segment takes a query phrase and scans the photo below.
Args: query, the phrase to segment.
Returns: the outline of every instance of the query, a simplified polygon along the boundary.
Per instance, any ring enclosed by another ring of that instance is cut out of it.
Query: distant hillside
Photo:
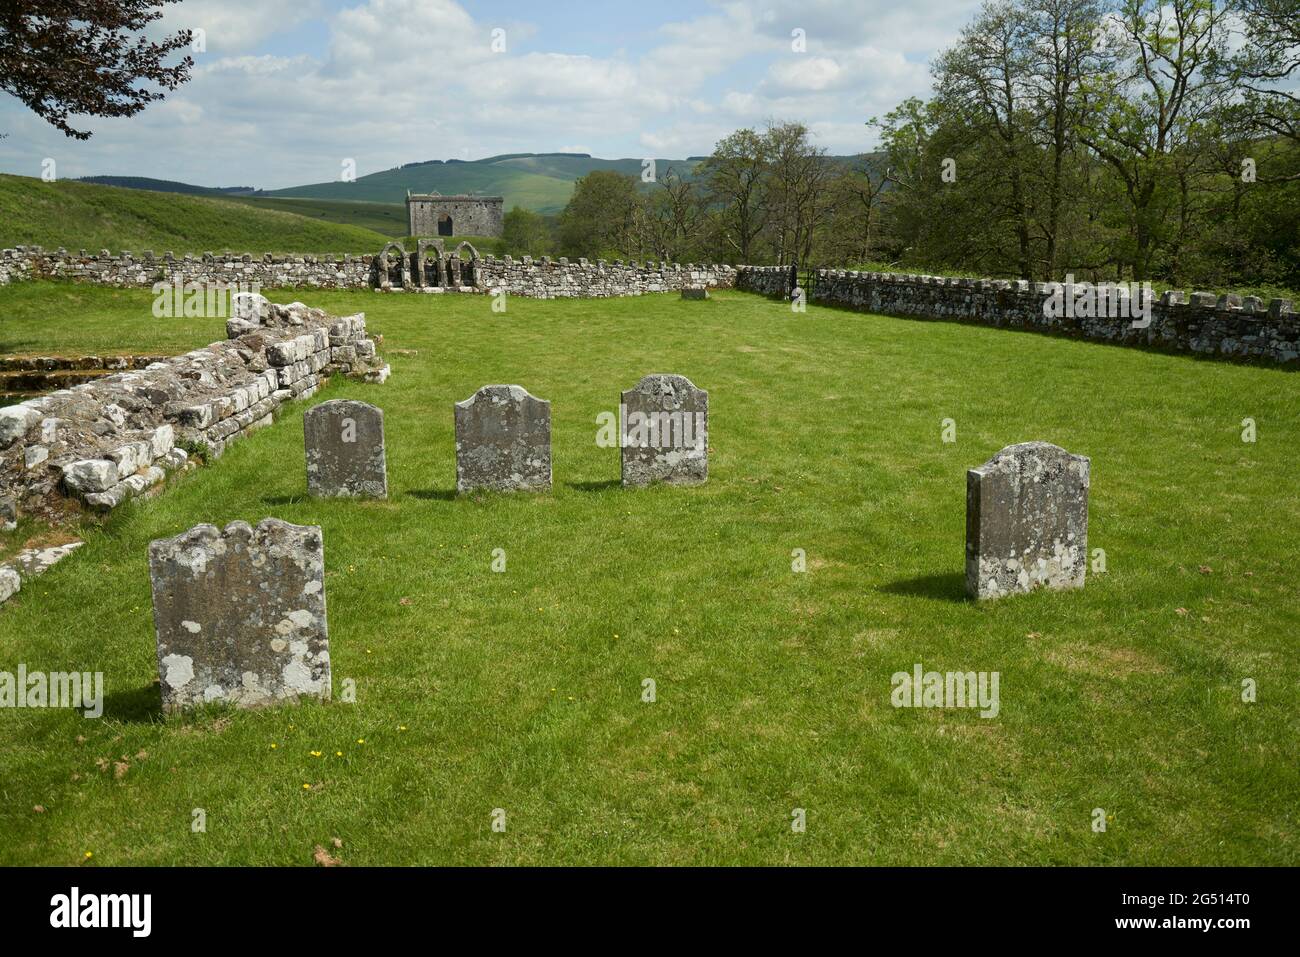
[[[546,214],[558,213],[568,201],[576,179],[594,170],[611,170],[639,177],[642,171],[642,160],[638,158],[608,160],[591,157],[585,154],[508,154],[475,161],[429,161],[409,164],[360,177],[353,183],[327,182],[269,191],[264,196],[357,200],[385,203],[404,203],[407,191],[422,193],[502,195],[507,209],[517,205]],[[672,166],[687,175],[695,163],[682,160],[656,159],[656,171],[662,173]]]
[[[407,192],[504,196],[506,210],[516,205],[548,215],[558,214],[569,200],[576,179],[596,170],[610,170],[640,179],[644,167],[642,158],[602,159],[579,153],[511,153],[472,161],[451,159],[418,161],[360,177],[354,182],[325,182],[267,191],[240,187],[213,188],[142,177],[92,177],[88,180],[116,186],[224,198],[258,206],[294,212],[317,220],[364,227],[391,237],[406,235],[405,199]],[[685,160],[656,158],[654,171],[661,176],[672,168],[685,178],[691,178],[705,157],[695,156]],[[856,157],[837,156],[830,159],[848,164]]]
[[[258,253],[368,254],[377,252],[389,237],[369,228],[325,222],[297,214],[223,199],[111,187],[72,181],[46,183],[39,179],[0,174],[0,246],[37,245],[96,251],[100,249],[187,253],[232,251]]]
[[[373,203],[344,200],[331,200],[270,196],[264,193],[252,195],[229,196],[229,200],[258,208],[281,210],[321,221],[362,227],[391,238],[403,238],[408,232],[408,218],[405,203]]]
[[[255,192],[254,187],[204,187],[180,182],[143,177],[103,175],[80,178],[75,181],[99,185],[114,186],[126,188],[185,194],[218,196],[251,193]]]

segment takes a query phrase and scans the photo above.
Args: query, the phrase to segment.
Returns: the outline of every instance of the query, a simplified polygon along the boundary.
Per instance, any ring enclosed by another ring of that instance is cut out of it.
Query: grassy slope
[[[0,175],[0,246],[41,245],[48,248],[99,249],[187,253],[218,252],[229,249],[241,252],[315,253],[320,254],[377,252],[387,238],[371,229],[325,222],[275,210],[254,208],[226,200],[71,182],[46,183],[34,178]]]
[[[274,191],[268,195],[279,197],[315,197],[329,200],[352,199],[386,203],[403,202],[407,190],[414,192],[439,192],[443,194],[476,193],[480,195],[502,195],[507,210],[516,205],[547,214],[558,214],[571,196],[574,180],[593,170],[613,170],[639,178],[642,172],[641,159],[608,160],[573,157],[522,157],[487,162],[430,164],[383,171],[358,178],[355,183],[332,182],[313,184]],[[656,160],[658,172],[665,173],[670,166],[688,176],[694,165],[681,160]]]
[[[868,317],[814,307],[794,318],[785,306],[735,292],[692,304],[670,296],[575,302],[510,300],[508,314],[492,314],[489,298],[310,293],[308,301],[340,313],[366,309],[395,369],[385,387],[338,382],[318,398],[359,397],[385,408],[392,500],[382,504],[306,500],[300,407],[156,500],[131,504],[81,550],[0,610],[0,667],[103,669],[110,697],[103,721],[58,711],[0,711],[0,863],[111,864],[310,863],[313,846],[339,836],[345,863],[876,863],[1297,864],[1297,594],[1293,529],[1300,525],[1299,431],[1292,374],[970,326]],[[198,523],[270,516],[324,526],[334,686],[355,679],[358,702],[164,721],[158,717],[146,544]],[[1034,437],[1092,456],[1091,541],[1110,566],[1081,592],[1030,596],[977,606],[962,600],[965,471],[1005,445]],[[595,446],[595,416],[647,371],[679,371],[711,391],[711,479],[704,488],[622,491],[616,451]],[[553,402],[555,490],[549,495],[455,498],[452,405],[485,382],[518,382]],[[920,662],[935,669],[1000,671],[1001,716],[890,707],[890,675]],[[154,344],[146,293],[90,292],[138,348]],[[24,307],[11,334],[25,338],[53,327]],[[119,781],[95,763],[124,756],[131,768]],[[1114,816],[1105,835],[1090,830],[1093,807]],[[807,834],[790,833],[793,807],[808,809]],[[1244,416],[1260,423],[1256,445],[1239,440]],[[1258,680],[1258,703],[1240,702],[1242,678]],[[940,442],[941,419],[957,420],[958,443]],[[190,833],[194,807],[207,810],[208,833]],[[809,572],[790,572],[793,548],[807,550]],[[643,678],[656,678],[658,702],[641,703]],[[507,573],[490,572],[493,548],[507,550]],[[506,808],[508,832],[491,832],[490,813]],[[0,315],[17,295],[0,289]],[[80,329],[80,313],[54,311]]]
[[[386,203],[404,203],[407,190],[419,193],[435,191],[448,195],[474,192],[480,195],[502,195],[507,210],[516,205],[546,213],[556,213],[563,208],[572,192],[573,182],[492,164],[470,163],[453,163],[405,167],[362,176],[352,183],[338,182],[319,183],[273,191],[270,195],[282,197],[308,197],[335,200],[345,199]]]
[[[256,208],[276,210],[327,222],[361,227],[388,238],[399,238],[405,235],[409,224],[405,203],[377,203],[263,196],[233,196],[229,200]]]
[[[0,355],[33,355],[178,354],[224,337],[224,318],[156,318],[152,312],[152,299],[147,290],[138,290],[104,289],[82,284],[66,283],[20,282],[0,289],[4,309],[0,311]],[[65,321],[75,316],[76,322]]]

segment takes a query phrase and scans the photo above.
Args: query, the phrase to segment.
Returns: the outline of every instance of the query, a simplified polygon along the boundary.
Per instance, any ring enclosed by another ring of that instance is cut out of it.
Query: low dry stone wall
[[[547,299],[627,296],[702,288],[730,288],[735,285],[736,267],[724,265],[658,263],[650,261],[644,263],[580,259],[575,263],[566,259],[496,258],[490,256],[481,261],[482,284],[490,291],[503,290],[509,295]]]
[[[767,266],[740,266],[738,270],[735,284],[735,288],[745,291],[757,293],[762,295],[789,298],[791,291],[789,267]]]
[[[230,253],[187,256],[99,252],[46,251],[37,246],[0,250],[0,285],[17,279],[50,278],[117,287],[151,287],[158,283],[242,286],[266,288],[381,289],[388,291],[457,292],[484,293],[503,290],[509,295],[543,298],[628,296],[693,288],[727,288],[735,284],[736,268],[728,266],[651,262],[596,261],[541,258],[480,257],[470,248],[471,258],[461,259],[458,248],[451,255],[433,246],[419,253],[399,253],[396,243],[376,256],[255,256]]]
[[[161,485],[169,472],[190,467],[191,451],[218,458],[229,443],[268,423],[286,401],[312,396],[328,375],[335,372],[383,382],[389,370],[377,356],[375,342],[367,337],[364,315],[336,318],[301,304],[273,305],[259,295],[237,298],[238,315],[227,322],[228,340],[128,372],[118,373],[0,409],[0,500],[15,500],[19,511],[58,521],[75,503],[103,512]]]
[[[157,257],[151,250],[138,255],[127,251],[114,254],[105,249],[94,255],[82,250],[74,254],[65,249],[46,251],[39,247],[20,247],[0,251],[0,284],[23,278],[59,279],[118,287],[151,287],[158,282],[257,286],[263,288],[298,288],[353,289],[370,287],[374,256],[341,256],[337,257],[254,255],[231,253],[176,256],[171,251]]]
[[[1173,351],[1282,364],[1296,364],[1300,356],[1300,316],[1293,313],[1291,300],[1275,299],[1266,304],[1258,298],[1193,292],[1189,298],[1179,291],[1170,291],[1152,303],[1149,325],[1141,319],[1049,314],[1043,304],[1055,295],[1071,296],[1071,286],[1054,290],[1052,284],[997,280],[981,280],[837,270],[817,270],[808,293],[810,302],[888,315],[969,321],[992,326],[1027,329],[1072,337]],[[788,267],[741,267],[736,288],[772,295],[789,295]],[[1079,295],[1089,287],[1080,282],[1072,288]]]

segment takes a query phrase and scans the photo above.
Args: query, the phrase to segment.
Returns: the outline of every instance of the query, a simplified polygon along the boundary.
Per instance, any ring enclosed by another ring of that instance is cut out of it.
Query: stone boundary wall
[[[177,256],[169,252],[160,257],[149,251],[138,255],[125,251],[115,255],[106,250],[91,255],[84,250],[74,254],[62,249],[50,253],[36,246],[0,250],[0,285],[21,278],[61,279],[117,287],[150,287],[159,282],[245,284],[268,288],[297,288],[346,289],[369,288],[374,269],[374,256],[340,256],[336,257],[221,254],[206,253],[201,256]]]
[[[1048,316],[1043,303],[1054,294],[1050,284],[1000,280],[981,280],[837,270],[817,270],[809,295],[809,302],[888,315],[936,319],[953,319],[1155,349],[1281,364],[1296,364],[1300,356],[1300,315],[1293,313],[1291,300],[1273,299],[1267,305],[1257,298],[1194,292],[1189,299],[1180,291],[1170,291],[1152,303],[1150,325],[1137,329],[1130,318]],[[772,295],[789,296],[788,267],[740,267],[736,288]]]
[[[631,296],[653,293],[678,291],[684,288],[730,288],[734,286],[737,272],[735,267],[724,265],[686,264],[646,261],[646,263],[580,259],[574,263],[567,259],[494,257],[488,256],[479,262],[477,273],[481,273],[481,283],[488,291],[503,290],[509,295],[546,299]]]
[[[81,505],[103,512],[161,485],[169,471],[191,467],[189,452],[201,450],[214,459],[232,442],[267,424],[286,401],[311,396],[330,373],[341,373],[383,382],[389,370],[376,355],[376,343],[367,337],[364,315],[336,318],[302,304],[272,305],[259,295],[239,299],[240,315],[227,321],[227,340],[129,372],[117,373],[0,409],[0,501],[15,501],[20,511],[56,521]]]
[[[416,279],[417,253],[404,253],[397,265],[387,258],[387,248],[377,256],[341,256],[337,257],[213,254],[177,257],[170,252],[160,257],[151,252],[133,253],[46,251],[37,246],[0,250],[0,285],[22,278],[60,279],[116,287],[152,287],[156,282],[242,285],[269,288],[366,289],[390,285],[392,291],[489,293],[502,288],[509,295],[543,298],[623,296],[675,291],[692,286],[725,288],[735,284],[736,267],[727,266],[648,262],[598,261],[541,258],[481,257],[469,246],[472,259],[460,260],[459,247],[445,258],[455,266],[445,283],[438,283],[434,257],[427,258]]]
[[[740,266],[736,277],[735,288],[745,291],[788,299],[791,292],[789,279],[790,267],[764,266]]]

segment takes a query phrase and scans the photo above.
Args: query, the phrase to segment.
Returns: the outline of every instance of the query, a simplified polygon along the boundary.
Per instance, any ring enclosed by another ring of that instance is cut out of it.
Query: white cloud
[[[291,4],[278,3],[267,0],[187,0],[183,3],[165,6],[162,17],[151,27],[150,34],[172,34],[183,29],[204,30],[208,52],[235,53],[253,50],[274,34],[289,31],[320,14],[322,7],[320,0],[296,0]]]
[[[799,56],[775,62],[769,72],[769,76],[775,89],[794,92],[801,91],[819,91],[834,87],[846,74],[837,61],[829,57]]]
[[[340,160],[354,157],[362,174],[417,160],[529,151],[580,151],[605,156],[698,154],[740,125],[760,125],[769,118],[802,120],[832,152],[858,152],[872,145],[863,121],[930,87],[925,59],[954,36],[977,0],[915,0],[902,9],[880,0],[852,4],[827,0],[721,0],[689,20],[665,23],[650,35],[649,49],[548,49],[537,27],[478,12],[451,0],[359,0],[345,9],[327,13],[321,0],[301,0],[291,7],[263,0],[189,0],[170,8],[161,27],[206,26],[210,52],[198,56],[193,80],[135,118],[85,122],[96,134],[87,144],[68,140],[6,97],[0,101],[0,168],[32,175],[45,155],[57,157],[62,176],[108,173],[154,176],[212,185],[256,185],[268,188],[337,179]],[[312,18],[328,27],[328,43],[320,48],[294,47],[295,31]],[[790,51],[790,30],[806,30],[808,52]],[[507,53],[492,53],[492,29],[506,30]]]

